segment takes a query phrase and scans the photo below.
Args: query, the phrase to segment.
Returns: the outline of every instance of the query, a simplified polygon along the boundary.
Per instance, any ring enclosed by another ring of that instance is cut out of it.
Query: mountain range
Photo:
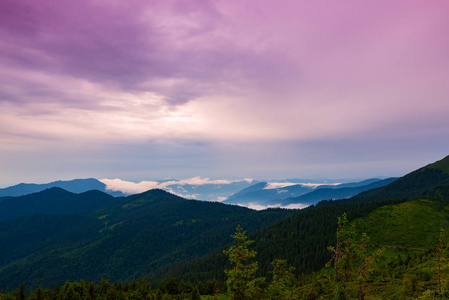
[[[104,277],[113,280],[132,280],[176,262],[202,256],[231,242],[230,236],[237,224],[242,224],[250,233],[293,214],[291,210],[276,210],[256,211],[243,207],[227,205],[215,202],[188,200],[158,189],[126,197],[116,198],[98,191],[74,194],[55,187],[40,192],[24,196],[8,198],[0,204],[7,204],[2,212],[3,219],[10,219],[0,223],[0,244],[9,246],[0,248],[0,281],[3,286],[14,287],[23,282],[28,286],[63,284],[67,279],[87,278],[97,281]],[[43,203],[37,212],[32,210],[38,207],[37,203]],[[19,208],[24,206],[24,210],[18,218]],[[99,202],[89,197],[95,194]],[[54,206],[59,200],[63,204]]]
[[[221,201],[225,199],[230,195],[253,184],[255,181],[247,179],[243,180],[210,180],[206,178],[197,177],[188,179],[180,180],[173,179],[169,180],[151,181],[145,181],[138,183],[129,182],[118,179],[96,179],[92,178],[82,179],[77,179],[66,181],[56,181],[44,184],[22,183],[12,186],[0,189],[0,202],[4,197],[13,196],[22,196],[55,187],[64,189],[73,193],[81,193],[93,190],[98,190],[116,197],[125,196],[132,194],[137,194],[151,189],[158,188],[162,189],[185,198],[209,201]]]
[[[236,204],[246,206],[254,205],[277,206],[288,206],[294,204],[311,205],[323,200],[332,200],[349,198],[367,190],[387,185],[398,178],[390,178],[382,180],[377,178],[373,178],[362,181],[339,184],[330,184],[298,183],[284,182],[273,183],[267,182],[261,182],[241,190],[227,198],[223,203],[232,204]]]
[[[55,187],[60,188],[73,193],[81,193],[86,192],[92,190],[96,190],[116,196],[124,196],[125,194],[119,191],[112,191],[108,190],[106,184],[105,184],[98,180],[93,178],[86,179],[77,179],[66,181],[56,181],[49,183],[42,184],[26,183],[22,183],[12,186],[0,189],[0,202],[3,197],[13,196],[12,197],[25,195],[42,191],[51,188]]]
[[[395,178],[383,180],[376,178],[368,179],[360,182],[336,183],[329,184],[323,181],[312,183],[299,179],[259,182],[250,179],[240,180],[210,180],[206,178],[197,177],[183,180],[144,181],[139,183],[134,183],[115,179],[111,180],[107,179],[98,180],[93,178],[64,181],[58,181],[42,184],[21,183],[7,188],[0,189],[0,203],[7,197],[22,196],[42,191],[53,187],[60,188],[73,193],[83,193],[93,190],[97,190],[117,197],[140,193],[151,188],[159,188],[184,198],[209,201],[221,201],[228,204],[236,204],[249,207],[256,205],[263,207],[274,206],[287,207],[298,204],[302,207],[328,199],[342,199],[351,197],[363,191],[387,184]]]
[[[253,248],[257,253],[256,259],[259,263],[261,276],[267,276],[270,270],[271,262],[274,258],[286,259],[296,270],[296,275],[309,274],[320,270],[331,260],[331,254],[327,248],[336,243],[337,218],[346,213],[349,220],[359,221],[363,230],[374,236],[373,241],[378,245],[389,245],[388,251],[392,261],[396,261],[399,254],[405,255],[409,254],[411,249],[425,249],[434,247],[441,227],[449,228],[449,155],[442,160],[421,168],[398,179],[385,186],[363,192],[351,198],[335,201],[325,200],[301,210],[292,216],[260,230],[249,236],[256,242]],[[158,277],[170,275],[187,280],[214,278],[225,280],[223,271],[226,267],[226,258],[221,252],[217,251],[193,263],[187,262],[171,267],[156,275]],[[384,226],[387,220],[391,226]],[[381,219],[388,216],[388,220]],[[391,238],[392,234],[396,239]]]
[[[346,211],[349,220],[373,236],[373,245],[389,245],[388,252],[391,257],[415,249],[432,248],[440,226],[449,226],[449,157],[419,169],[382,186],[365,191],[345,200],[325,200],[301,210],[270,209],[259,211],[223,203],[188,200],[159,189],[125,197],[113,197],[99,191],[76,194],[55,188],[24,196],[3,198],[4,220],[0,222],[0,244],[5,246],[0,248],[0,288],[10,287],[15,288],[22,282],[32,289],[41,284],[45,287],[71,280],[89,279],[97,282],[101,279],[127,281],[143,276],[157,280],[171,276],[193,281],[215,278],[223,282],[227,260],[222,251],[233,241],[230,236],[239,223],[248,232],[249,238],[253,240],[261,275],[269,274],[271,260],[275,258],[285,259],[296,268],[296,276],[321,270],[331,257],[327,247],[335,244],[336,219]],[[370,183],[348,186],[342,188],[356,188],[381,182],[377,180]],[[17,214],[8,218],[8,210]],[[263,188],[261,183],[255,190]]]
[[[0,221],[10,220],[18,217],[35,214],[45,214],[64,215],[78,213],[98,209],[116,204],[120,202],[122,198],[115,198],[108,194],[96,190],[92,190],[78,194],[73,193],[57,187],[53,187],[40,192],[34,193],[27,195],[15,197],[4,197],[0,204]]]

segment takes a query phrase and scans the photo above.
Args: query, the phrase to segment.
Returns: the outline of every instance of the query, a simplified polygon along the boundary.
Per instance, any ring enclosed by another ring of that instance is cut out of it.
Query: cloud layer
[[[168,163],[156,170],[156,165],[169,159],[178,163],[180,176],[194,176],[198,171],[180,170],[191,162],[212,176],[233,174],[239,169],[243,176],[264,175],[260,166],[268,160],[265,171],[301,175],[309,171],[304,165],[314,164],[318,174],[332,173],[331,169],[348,162],[371,173],[380,171],[373,166],[401,158],[394,174],[447,155],[449,135],[449,83],[449,5],[447,1],[315,1],[284,1],[280,4],[272,1],[153,1],[143,0],[121,1],[65,0],[59,1],[7,0],[0,2],[0,149],[2,168],[1,181],[13,180],[25,171],[20,162],[43,161],[53,169],[73,163],[78,157],[86,163],[84,173],[97,172],[88,165],[99,164],[98,156],[104,157],[105,165],[124,159],[120,154],[140,152],[144,147],[148,154],[143,161],[131,163],[156,173],[169,169]],[[115,175],[105,171],[102,177],[130,177],[130,173],[140,174],[144,170],[117,167]],[[332,167],[321,162],[335,155]],[[401,157],[399,147],[414,152]],[[66,157],[65,161],[53,162],[55,157]],[[433,149],[423,149],[423,144],[431,144]],[[41,168],[30,166],[35,175]],[[307,159],[321,152],[319,159]],[[380,144],[382,149],[368,149]],[[347,151],[359,153],[352,157]]]
[[[106,189],[112,191],[118,191],[122,192],[126,194],[134,194],[141,193],[147,191],[151,189],[164,189],[173,192],[169,187],[174,185],[178,186],[189,185],[195,186],[208,185],[228,185],[232,183],[244,181],[251,183],[253,179],[233,180],[211,180],[208,178],[196,177],[192,178],[178,180],[156,181],[142,181],[137,183],[123,180],[119,179],[100,179],[100,181],[106,185]],[[194,196],[182,195],[182,197],[189,198],[197,198]]]

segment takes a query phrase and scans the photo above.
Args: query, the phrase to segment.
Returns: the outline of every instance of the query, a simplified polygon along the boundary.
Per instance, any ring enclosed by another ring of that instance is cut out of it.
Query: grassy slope
[[[437,291],[436,258],[433,249],[437,246],[440,228],[444,228],[446,233],[445,244],[449,239],[449,206],[443,206],[436,202],[427,200],[415,200],[409,202],[381,207],[373,211],[366,217],[356,219],[349,224],[355,224],[358,235],[365,231],[369,237],[372,249],[385,248],[373,277],[365,286],[369,296],[365,299],[415,299],[427,290]],[[321,296],[325,299],[332,297],[333,289],[333,267],[327,267],[315,274],[313,282],[305,285],[298,290],[306,294],[320,285],[322,291]],[[351,297],[356,297],[358,286],[355,281],[346,285]],[[443,278],[449,279],[449,264],[447,260],[443,265]],[[415,285],[411,287],[410,283],[414,281]],[[447,285],[448,280],[444,280],[444,285]]]
[[[427,200],[418,200],[407,202],[396,205],[386,206],[379,208],[374,211],[367,217],[359,219],[354,222],[359,232],[366,232],[371,239],[371,243],[378,245],[384,245],[393,247],[416,248],[424,249],[434,246],[438,240],[439,231],[441,227],[449,229],[449,210],[448,206],[442,207],[431,201]]]
[[[250,238],[255,239],[254,249],[258,252],[257,258],[262,273],[266,273],[270,267],[271,260],[275,258],[287,259],[296,269],[297,273],[309,273],[320,269],[330,258],[330,254],[326,247],[332,244],[335,239],[336,218],[344,212],[348,212],[348,218],[351,219],[366,215],[374,209],[386,204],[405,202],[427,193],[431,198],[442,199],[449,194],[449,173],[445,172],[445,166],[449,164],[449,156],[442,160],[414,171],[386,186],[368,191],[346,200],[321,202],[315,207],[310,207],[301,211],[296,215],[259,232]],[[220,280],[224,280],[223,270],[227,260],[221,251],[193,262],[169,268],[157,276],[164,277],[170,274],[177,276],[183,276],[187,279],[199,278],[204,279],[214,277]],[[428,211],[424,210],[419,213],[420,209],[416,209],[416,215],[410,216],[410,220],[404,220],[403,224],[413,224],[406,227],[411,230],[425,220],[430,221],[441,218],[434,216],[434,211],[427,217]],[[392,238],[387,242],[381,241],[383,234],[376,230],[370,231],[367,224],[366,230],[376,241],[376,234],[379,245],[398,245]],[[385,226],[393,226],[390,233],[392,237],[400,239],[413,240],[413,236],[402,236],[402,233],[394,233],[394,226],[400,224],[385,224]],[[414,242],[407,244],[413,248],[423,248],[424,240],[420,245],[412,246]],[[437,235],[440,225],[436,224],[433,228]],[[378,224],[384,223],[380,215],[379,216]],[[398,220],[395,215],[392,219]],[[420,227],[424,230],[428,227]]]

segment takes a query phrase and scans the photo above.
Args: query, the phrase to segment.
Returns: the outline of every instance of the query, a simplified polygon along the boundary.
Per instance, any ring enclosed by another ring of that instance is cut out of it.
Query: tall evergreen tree
[[[356,254],[358,258],[359,262],[359,269],[357,279],[359,286],[358,295],[358,299],[363,300],[365,295],[363,288],[363,283],[365,283],[368,276],[374,267],[375,262],[377,257],[381,254],[382,250],[378,249],[374,254],[368,256],[367,245],[368,240],[369,242],[369,237],[363,232],[361,239],[360,244],[358,245]]]
[[[443,259],[443,246],[444,230],[442,227],[440,230],[439,242],[437,248],[437,266],[438,286],[438,292],[440,296],[442,295],[441,280],[441,263]]]
[[[352,269],[351,264],[354,259],[355,249],[354,236],[355,238],[355,230],[353,226],[348,227],[347,225],[348,221],[346,212],[340,217],[338,217],[337,236],[337,242],[335,247],[329,245],[328,249],[334,254],[330,262],[334,264],[335,276],[335,283],[344,282],[348,281],[351,277]]]
[[[225,255],[229,256],[229,260],[234,267],[234,268],[224,270],[228,278],[226,281],[228,288],[228,290],[231,294],[231,299],[237,300],[252,299],[257,289],[257,283],[263,279],[259,278],[255,278],[255,274],[258,268],[258,262],[250,262],[256,255],[255,250],[249,250],[248,246],[254,242],[247,240],[246,232],[238,225],[235,235],[230,236],[237,241],[237,244],[232,246],[227,250],[223,251]]]
[[[275,259],[272,263],[273,269],[273,279],[267,289],[267,293],[270,299],[290,299],[291,297],[294,278],[293,271],[294,273],[294,267],[288,266],[286,260],[279,259]]]
[[[194,287],[192,292],[191,295],[190,300],[200,300],[201,298],[199,291],[197,287]]]
[[[20,300],[26,300],[27,296],[26,295],[25,286],[22,282],[20,285],[17,299]]]

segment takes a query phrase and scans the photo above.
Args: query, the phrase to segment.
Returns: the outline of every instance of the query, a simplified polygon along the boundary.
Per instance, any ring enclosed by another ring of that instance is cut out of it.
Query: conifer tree
[[[26,300],[27,296],[26,295],[25,286],[22,282],[20,285],[17,299],[20,300]]]
[[[60,284],[56,283],[54,288],[53,290],[53,294],[54,298],[58,298],[57,297],[61,290],[59,285]]]
[[[200,300],[201,298],[200,293],[197,287],[194,287],[192,293],[191,292],[191,296],[190,300]]]
[[[334,254],[330,262],[334,264],[335,276],[335,283],[342,282],[343,283],[351,278],[352,270],[351,265],[354,259],[355,255],[355,242],[354,244],[355,230],[353,225],[349,229],[347,225],[348,222],[346,213],[343,213],[342,217],[338,217],[337,236],[337,242],[335,247],[331,246],[327,248]]]
[[[359,269],[358,273],[357,280],[359,284],[358,297],[359,300],[364,300],[363,284],[366,280],[369,274],[372,270],[377,257],[381,254],[382,250],[378,249],[374,254],[368,256],[367,245],[368,240],[369,242],[369,237],[363,232],[360,243],[357,248],[357,255],[359,262]]]
[[[273,279],[267,289],[267,293],[270,299],[289,299],[292,292],[293,283],[294,281],[294,277],[293,273],[294,271],[294,267],[288,266],[286,260],[278,259],[272,260],[273,272]]]
[[[226,281],[228,288],[228,290],[231,294],[231,299],[238,300],[251,299],[255,293],[257,288],[257,284],[262,278],[255,278],[255,274],[258,268],[258,262],[248,262],[256,256],[256,252],[247,248],[254,242],[247,240],[246,232],[238,225],[236,232],[232,237],[237,241],[237,245],[233,245],[227,250],[223,251],[225,255],[229,256],[229,260],[234,267],[234,268],[224,270],[228,278]]]
[[[438,286],[438,292],[440,296],[442,295],[441,280],[441,263],[443,259],[443,247],[444,229],[442,228],[440,229],[440,233],[439,242],[437,248],[437,266]]]

